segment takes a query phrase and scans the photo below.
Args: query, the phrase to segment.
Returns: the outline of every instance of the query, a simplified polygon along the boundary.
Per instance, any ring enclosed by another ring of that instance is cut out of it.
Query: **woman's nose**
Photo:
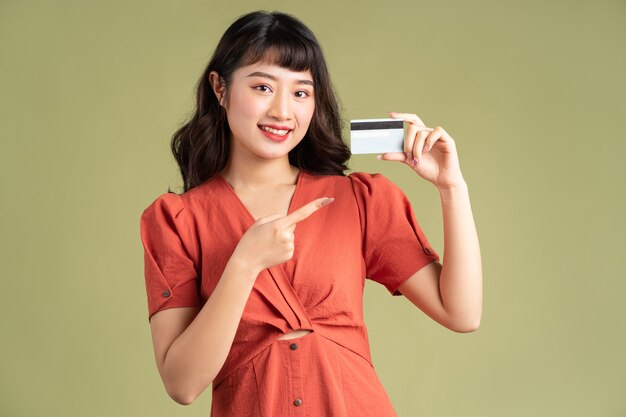
[[[284,94],[276,94],[273,98],[268,113],[269,116],[281,120],[289,119],[290,117],[291,110],[289,97]]]

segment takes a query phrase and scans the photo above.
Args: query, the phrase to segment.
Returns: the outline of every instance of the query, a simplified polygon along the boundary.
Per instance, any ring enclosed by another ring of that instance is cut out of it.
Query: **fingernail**
[[[413,155],[410,151],[408,154],[408,158],[409,160],[413,159]]]
[[[334,200],[334,198],[327,198],[327,199],[322,201],[321,206],[325,206],[333,202]]]
[[[417,166],[419,162],[417,158],[414,158],[413,161],[413,166],[415,167]]]

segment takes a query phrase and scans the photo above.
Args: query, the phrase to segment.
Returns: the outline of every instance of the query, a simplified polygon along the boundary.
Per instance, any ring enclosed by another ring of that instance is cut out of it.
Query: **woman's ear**
[[[224,79],[215,71],[211,71],[209,75],[209,81],[215,94],[218,99],[218,102],[223,106],[224,101],[225,87],[226,87]]]

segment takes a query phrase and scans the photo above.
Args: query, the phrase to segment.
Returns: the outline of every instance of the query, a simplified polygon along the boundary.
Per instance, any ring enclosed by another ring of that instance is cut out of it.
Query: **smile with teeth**
[[[279,130],[275,129],[265,126],[260,126],[261,128],[262,129],[276,135],[283,136],[287,134],[290,130]]]

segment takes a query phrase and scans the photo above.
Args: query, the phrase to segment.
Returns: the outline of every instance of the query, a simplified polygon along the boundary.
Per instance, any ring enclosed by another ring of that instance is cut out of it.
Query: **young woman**
[[[212,416],[369,416],[396,416],[395,412],[373,368],[362,304],[365,277],[381,283],[394,295],[403,295],[441,325],[460,333],[477,329],[482,310],[482,274],[478,241],[471,212],[467,187],[460,170],[454,141],[441,127],[429,128],[414,114],[389,113],[406,121],[405,152],[384,154],[380,159],[405,163],[420,177],[436,185],[442,200],[446,260],[444,265],[418,225],[406,195],[383,175],[355,172],[345,176],[350,153],[342,140],[338,107],[321,49],[313,33],[295,17],[279,13],[256,12],[240,17],[224,34],[198,85],[196,113],[174,136],[172,147],[184,180],[184,194],[164,193],[141,214],[141,236],[145,251],[145,276],[151,329],[157,367],[169,395],[180,404],[189,404],[212,383]]]

